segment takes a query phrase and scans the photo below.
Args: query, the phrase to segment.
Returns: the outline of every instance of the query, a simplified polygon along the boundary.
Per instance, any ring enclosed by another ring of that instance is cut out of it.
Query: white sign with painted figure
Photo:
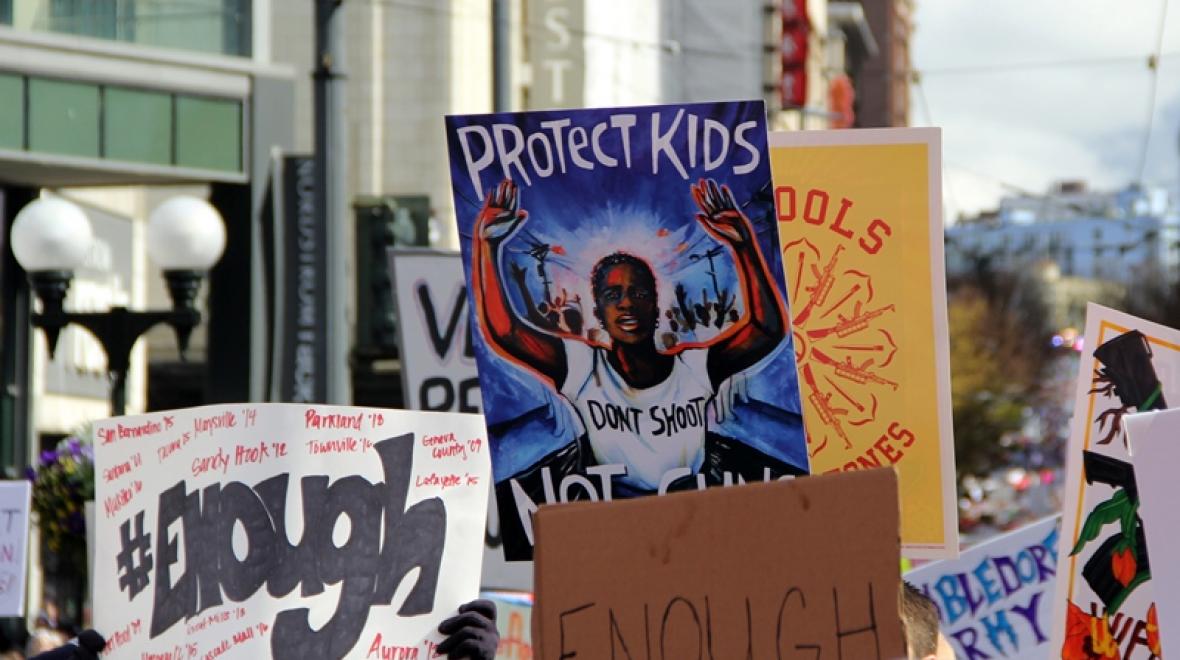
[[[962,552],[957,559],[928,563],[906,573],[904,579],[926,594],[938,606],[941,628],[960,658],[979,659],[984,658],[1039,659],[1048,657],[1051,603],[1055,587],[1060,516],[1055,515],[988,540]]]
[[[467,291],[459,252],[397,248],[388,252],[398,319],[398,332],[405,403],[408,409],[476,413],[481,412],[481,399],[471,333]]]
[[[31,497],[31,483],[27,481],[0,481],[0,616],[20,617],[25,615],[25,602]]]
[[[1180,403],[1180,332],[1091,302],[1087,308],[1083,350],[1079,366],[1070,441],[1066,450],[1066,471],[1057,583],[1055,592],[1050,649],[1054,657],[1082,658],[1089,648],[1097,657],[1130,660],[1155,660],[1160,654],[1160,628],[1178,624],[1159,617],[1156,602],[1159,593],[1153,565],[1170,559],[1166,549],[1158,556],[1145,531],[1136,472],[1126,427],[1132,414],[1167,409]]]
[[[476,415],[274,403],[222,405],[111,419],[96,423],[97,554],[93,588],[95,627],[108,637],[104,658],[255,658],[434,657],[438,624],[478,595],[490,466],[483,417]]]
[[[1123,420],[1129,438],[1139,502],[1138,511],[1152,558],[1161,558],[1151,563],[1151,576],[1158,622],[1180,622],[1180,563],[1171,560],[1180,544],[1180,509],[1175,505],[1180,492],[1180,483],[1176,478],[1180,468],[1180,408],[1132,415]],[[1178,649],[1171,654],[1180,653],[1180,625],[1165,625],[1158,629],[1160,649]]]

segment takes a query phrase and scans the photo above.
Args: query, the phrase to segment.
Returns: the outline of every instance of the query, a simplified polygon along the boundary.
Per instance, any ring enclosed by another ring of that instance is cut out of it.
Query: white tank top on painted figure
[[[590,447],[599,465],[626,465],[627,474],[622,480],[633,487],[656,490],[667,471],[685,467],[695,473],[700,470],[704,455],[707,405],[714,393],[706,370],[707,349],[686,349],[676,356],[672,371],[664,381],[654,386],[642,389],[629,386],[608,362],[607,350],[573,340],[563,340],[567,361],[568,374],[560,392],[576,409],[588,433]]]

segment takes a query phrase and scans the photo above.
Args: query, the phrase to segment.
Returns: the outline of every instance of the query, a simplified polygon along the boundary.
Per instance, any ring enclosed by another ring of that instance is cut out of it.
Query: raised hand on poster
[[[527,210],[519,209],[519,192],[513,181],[505,179],[498,187],[487,196],[477,219],[477,228],[482,238],[494,245],[499,244],[513,234],[528,216]]]
[[[718,240],[728,244],[737,245],[749,242],[752,232],[749,221],[739,209],[731,191],[725,184],[720,186],[712,179],[700,179],[697,184],[691,186],[693,197],[702,212],[697,214],[697,219],[706,230]]]

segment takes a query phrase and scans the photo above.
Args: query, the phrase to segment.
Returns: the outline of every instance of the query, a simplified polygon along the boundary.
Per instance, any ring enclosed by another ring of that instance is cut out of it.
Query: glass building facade
[[[74,35],[142,45],[232,56],[249,57],[252,53],[252,0],[0,0],[0,24],[26,31]]]

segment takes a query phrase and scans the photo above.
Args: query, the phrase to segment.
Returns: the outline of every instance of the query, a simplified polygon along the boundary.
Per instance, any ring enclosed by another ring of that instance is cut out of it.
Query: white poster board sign
[[[1084,648],[1096,649],[1101,657],[1117,657],[1127,660],[1145,660],[1157,656],[1160,623],[1155,607],[1156,587],[1140,510],[1140,499],[1125,426],[1130,414],[1168,408],[1180,404],[1180,332],[1092,303],[1088,305],[1083,350],[1080,361],[1070,439],[1067,448],[1062,527],[1050,651],[1052,656],[1078,657]]]
[[[978,658],[1039,659],[1048,657],[1048,628],[1056,571],[1060,516],[1052,516],[974,546],[960,554],[959,558],[926,564],[905,574],[904,578],[932,599],[939,608],[941,628],[960,658]]]
[[[213,406],[106,420],[95,425],[98,512],[94,620],[109,642],[103,658],[257,658],[432,657],[439,623],[477,595],[490,470],[485,430],[481,416],[293,404],[243,404]]]
[[[1176,506],[1180,488],[1176,476],[1180,469],[1180,408],[1134,415],[1125,418],[1125,428],[1129,437],[1138,492],[1139,510],[1152,558],[1161,558],[1151,564],[1157,620],[1173,624],[1180,621],[1180,563],[1171,560],[1180,544],[1180,507]],[[1159,641],[1163,648],[1180,650],[1180,625],[1166,625],[1159,628]]]
[[[470,312],[462,264],[458,252],[408,248],[392,248],[387,252],[397,310],[403,389],[406,407],[415,410],[444,410],[460,412],[481,412],[481,400],[471,338]],[[489,496],[488,525],[485,541],[482,586],[486,589],[511,589],[532,590],[532,565],[528,562],[507,562],[504,557],[498,515],[493,500]]]
[[[25,602],[31,495],[31,484],[27,481],[0,481],[0,616],[18,617],[25,615]]]
[[[471,336],[470,313],[462,263],[458,252],[405,249],[390,249],[388,253],[398,320],[398,332],[405,402],[408,409],[477,413],[481,411],[481,399]]]

